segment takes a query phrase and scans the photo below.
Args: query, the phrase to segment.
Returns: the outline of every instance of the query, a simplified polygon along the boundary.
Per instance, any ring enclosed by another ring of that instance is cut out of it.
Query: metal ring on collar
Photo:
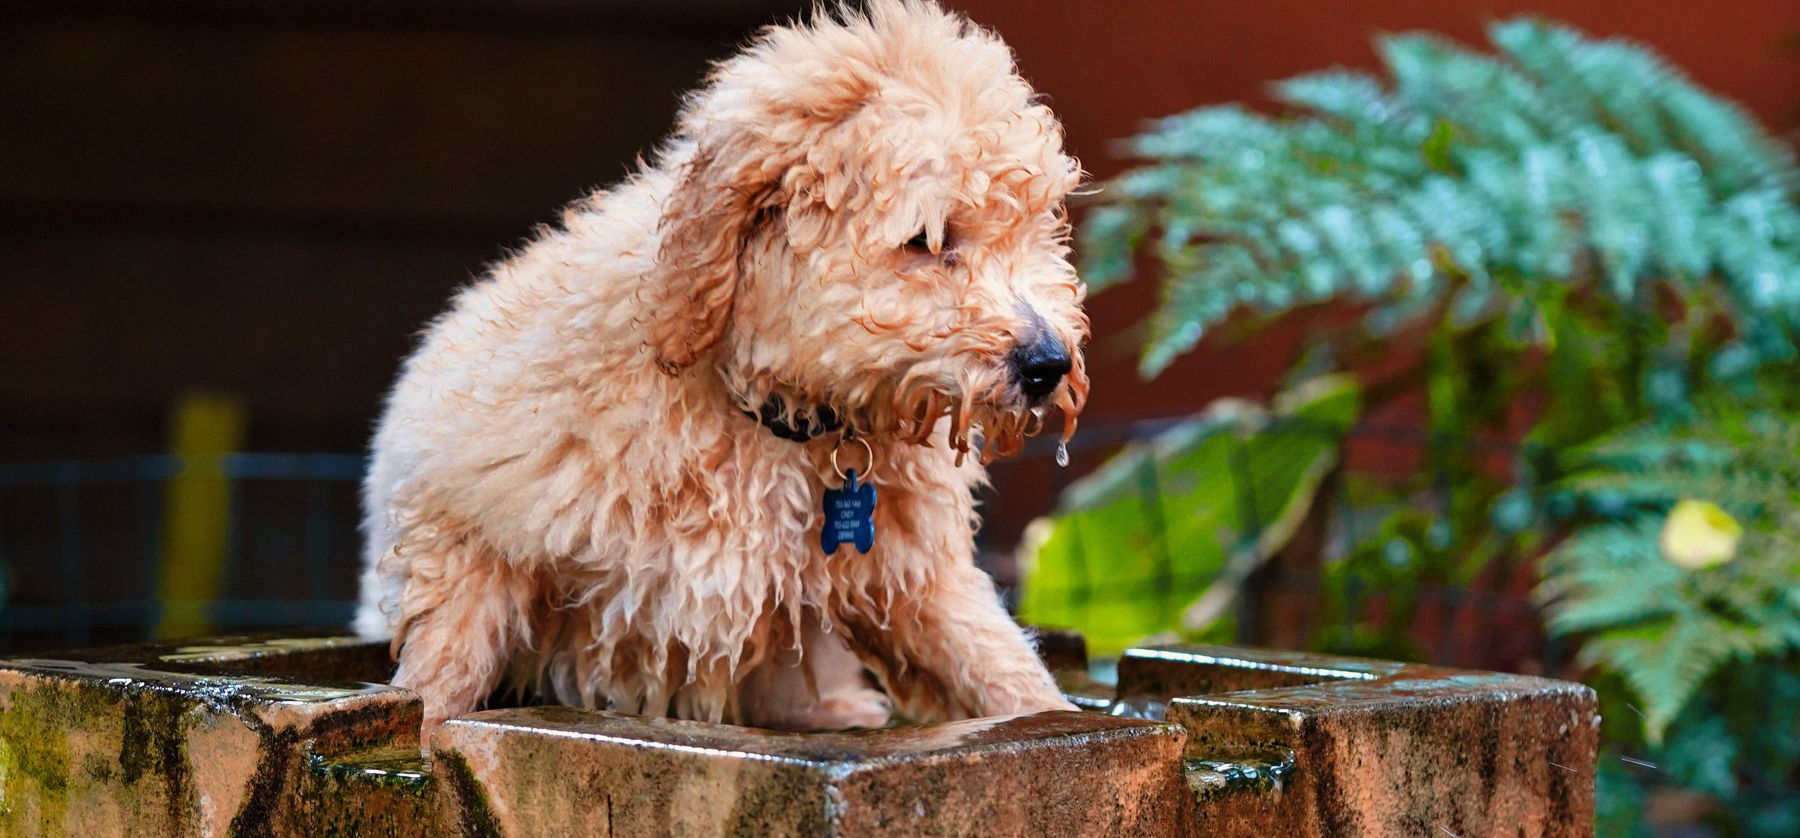
[[[848,479],[846,473],[840,466],[838,462],[838,452],[844,442],[849,441],[860,443],[865,450],[866,456],[866,467],[860,478],[865,482],[872,476],[876,467],[876,461],[872,446],[867,440],[859,436],[851,436],[841,442],[831,450],[830,461],[833,471],[842,479]]]

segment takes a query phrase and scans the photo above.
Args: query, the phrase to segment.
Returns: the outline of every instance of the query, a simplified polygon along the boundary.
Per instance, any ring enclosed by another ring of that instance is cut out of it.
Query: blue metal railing
[[[155,598],[163,530],[161,510],[166,484],[189,467],[217,468],[229,481],[230,531],[226,536],[227,587],[244,560],[244,486],[265,482],[303,486],[301,508],[285,510],[274,526],[300,532],[299,585],[293,596],[222,597],[205,605],[212,623],[223,630],[348,623],[354,603],[328,590],[327,576],[335,564],[355,561],[332,548],[332,533],[355,528],[355,504],[331,504],[333,491],[353,491],[364,471],[361,456],[345,454],[228,454],[212,462],[189,462],[172,455],[149,455],[96,460],[0,464],[0,513],[10,497],[15,503],[13,516],[0,516],[0,566],[12,580],[27,575],[39,584],[24,588],[9,584],[0,611],[0,649],[15,648],[17,635],[31,632],[35,645],[82,645],[102,639],[135,639],[150,634],[166,606]],[[88,547],[94,528],[103,526],[126,534],[133,547],[97,558]],[[115,504],[100,510],[82,496],[102,488],[129,488],[133,509],[124,514]],[[123,575],[127,597],[106,602],[92,595],[97,574]],[[24,539],[6,530],[9,526],[37,537]]]
[[[132,641],[151,635],[170,605],[157,599],[167,486],[188,467],[204,467],[226,477],[228,515],[221,597],[203,605],[217,631],[347,624],[354,610],[355,578],[359,562],[356,491],[366,465],[359,455],[307,453],[237,454],[189,462],[170,454],[95,460],[0,464],[0,569],[9,581],[29,578],[30,585],[6,585],[0,604],[0,650]],[[1525,454],[1516,443],[1491,439],[1442,439],[1413,428],[1364,422],[1349,431],[1350,438],[1402,443],[1427,453],[1461,445],[1472,453]],[[1490,614],[1530,615],[1533,604],[1515,595],[1446,585],[1420,594],[1442,603],[1445,616],[1469,607]],[[1069,449],[1088,455],[1165,430],[1186,417],[1137,420],[1085,427]],[[1261,584],[1276,588],[1314,590],[1321,584],[1318,576],[1282,570]],[[1345,431],[1286,420],[1264,433],[1318,433],[1341,439]],[[1028,445],[1019,460],[1049,460],[1056,450],[1055,439],[1039,438]],[[1051,479],[1058,492],[1084,469],[1056,469]],[[1355,529],[1359,517],[1340,509],[1339,520]],[[285,500],[271,508],[266,502],[270,487]],[[1426,456],[1422,465],[1429,470],[1437,458]],[[111,496],[112,503],[101,503],[91,495]],[[1353,623],[1359,618],[1352,609],[1343,619]],[[1437,480],[1438,492],[1453,491]]]

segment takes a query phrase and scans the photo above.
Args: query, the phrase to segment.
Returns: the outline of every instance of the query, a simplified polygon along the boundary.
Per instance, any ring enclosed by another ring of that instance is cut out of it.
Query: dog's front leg
[[[889,698],[865,682],[863,664],[839,635],[828,632],[817,622],[817,615],[809,611],[801,635],[801,655],[798,661],[781,654],[760,664],[740,685],[742,720],[747,725],[794,731],[838,730],[848,728],[878,728],[887,724],[892,713]]]
[[[1061,694],[1025,632],[1006,614],[990,578],[966,556],[938,569],[925,589],[899,593],[879,615],[863,613],[845,615],[860,648],[880,670],[889,693],[910,717],[921,720],[1007,715],[1075,709]]]
[[[398,547],[388,560],[404,562],[405,581],[399,597],[394,641],[398,667],[393,683],[417,691],[424,705],[420,748],[428,750],[431,735],[438,723],[474,710],[496,687],[517,639],[524,629],[524,611],[536,591],[527,575],[496,554],[465,537],[424,539]]]

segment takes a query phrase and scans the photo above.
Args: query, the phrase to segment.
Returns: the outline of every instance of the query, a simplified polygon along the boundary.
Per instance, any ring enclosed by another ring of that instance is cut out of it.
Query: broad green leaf
[[[1360,411],[1360,389],[1348,376],[1329,376],[1309,381],[1278,397],[1269,410],[1237,401],[1227,401],[1147,442],[1134,444],[1066,491],[1057,515],[1034,523],[1021,552],[1024,593],[1020,616],[1031,624],[1081,629],[1095,654],[1111,655],[1154,634],[1203,632],[1226,616],[1237,587],[1267,557],[1285,543],[1308,511],[1321,481],[1337,461],[1342,438]]]

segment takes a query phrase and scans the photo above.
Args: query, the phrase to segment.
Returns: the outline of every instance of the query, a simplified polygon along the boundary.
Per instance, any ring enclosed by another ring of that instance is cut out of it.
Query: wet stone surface
[[[449,723],[433,736],[438,758],[458,762],[483,781],[480,799],[461,799],[464,808],[481,808],[503,834],[538,834],[563,828],[602,834],[653,834],[666,822],[679,834],[986,834],[990,835],[1165,834],[1184,813],[1179,762],[1185,734],[1173,725],[1070,712],[843,733],[795,734],[550,707],[481,712]],[[539,770],[544,765],[563,766],[553,775]]]
[[[1258,793],[1280,793],[1294,769],[1294,753],[1283,750],[1260,755],[1248,755],[1232,761],[1201,759],[1188,759],[1184,761],[1186,776],[1190,788],[1201,801],[1223,794],[1247,792]]]
[[[1579,685],[1533,678],[1283,652],[1194,646],[1134,648],[1119,663],[1117,688],[1091,680],[1079,634],[1043,634],[1044,655],[1070,699],[1088,711],[851,732],[801,735],[558,707],[517,707],[472,713],[437,730],[429,757],[418,753],[419,703],[410,692],[381,684],[392,674],[385,647],[327,633],[215,638],[187,643],[98,649],[0,661],[0,835],[913,835],[1591,835],[1596,721],[1593,694]]]

